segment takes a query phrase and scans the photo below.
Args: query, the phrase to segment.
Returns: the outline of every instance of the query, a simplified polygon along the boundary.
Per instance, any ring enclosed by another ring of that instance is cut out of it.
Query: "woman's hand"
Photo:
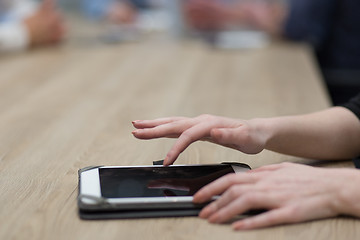
[[[202,115],[194,118],[174,117],[157,119],[153,120],[134,121],[133,126],[138,129],[132,132],[135,137],[141,139],[150,139],[163,137],[174,138],[178,138],[178,139],[167,155],[164,161],[164,165],[171,165],[184,150],[192,143],[199,140],[205,140],[238,150],[248,154],[255,154],[261,152],[264,148],[268,136],[264,132],[257,128],[257,120],[245,121],[209,115]]]
[[[221,197],[207,206],[198,215],[212,223],[221,223],[229,221],[238,215],[254,209],[266,209],[267,211],[258,215],[234,222],[232,225],[234,229],[252,229],[287,223],[303,222],[309,220],[326,218],[336,216],[340,214],[346,214],[356,216],[360,216],[360,193],[357,188],[360,181],[360,174],[358,170],[350,169],[324,169],[296,164],[286,163],[271,165],[252,170],[246,173],[232,174],[223,177],[204,187],[195,194],[194,199],[194,203],[202,203],[208,201],[214,196],[221,195]]]

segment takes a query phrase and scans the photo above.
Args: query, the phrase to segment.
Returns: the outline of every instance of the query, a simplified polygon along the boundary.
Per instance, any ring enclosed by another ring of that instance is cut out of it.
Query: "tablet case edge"
[[[151,218],[170,217],[178,217],[197,216],[201,210],[200,208],[182,209],[159,209],[139,210],[105,211],[90,211],[92,210],[91,206],[84,204],[81,200],[84,198],[90,198],[93,200],[99,201],[100,204],[110,204],[103,198],[97,198],[97,197],[81,195],[80,192],[80,176],[82,172],[101,167],[102,166],[88,166],[90,167],[85,167],[78,170],[78,177],[79,181],[78,186],[78,209],[79,217],[84,220],[100,220],[123,219]],[[223,162],[220,164],[234,164],[251,169],[248,165],[242,163],[234,162]],[[162,165],[163,160],[158,161],[154,161],[152,165]]]

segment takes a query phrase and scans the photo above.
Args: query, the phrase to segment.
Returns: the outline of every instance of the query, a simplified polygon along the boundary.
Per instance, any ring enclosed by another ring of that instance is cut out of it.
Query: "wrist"
[[[263,144],[264,149],[266,149],[271,150],[270,146],[272,145],[272,142],[275,137],[275,134],[273,120],[272,118],[256,118],[251,120],[250,120],[252,125],[255,130],[256,134],[260,140]]]
[[[341,184],[337,185],[335,201],[332,201],[333,207],[338,214],[350,215],[353,216],[360,217],[360,193],[357,188],[360,183],[360,171],[353,169],[341,169],[341,176],[339,176],[340,180],[342,178],[345,180],[340,182]]]

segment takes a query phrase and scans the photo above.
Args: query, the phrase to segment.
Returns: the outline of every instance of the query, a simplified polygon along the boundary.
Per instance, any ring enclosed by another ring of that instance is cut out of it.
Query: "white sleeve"
[[[6,22],[0,23],[0,53],[3,52],[18,51],[26,49],[29,45],[29,36],[28,31],[26,27],[22,22],[23,21],[12,21],[10,22]]]

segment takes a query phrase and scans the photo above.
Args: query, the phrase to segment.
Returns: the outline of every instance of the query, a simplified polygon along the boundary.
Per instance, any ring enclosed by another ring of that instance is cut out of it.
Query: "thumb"
[[[234,129],[232,128],[214,128],[216,129],[212,129],[210,133],[211,137],[213,140],[215,142],[222,145],[227,145],[232,144],[230,145],[236,144],[237,140],[235,138],[234,133]]]
[[[222,128],[212,129],[210,133],[212,140],[217,143],[240,151],[249,154],[255,154],[261,152],[264,148],[263,144],[255,137],[251,135],[253,135],[249,129],[243,126],[235,128]]]

